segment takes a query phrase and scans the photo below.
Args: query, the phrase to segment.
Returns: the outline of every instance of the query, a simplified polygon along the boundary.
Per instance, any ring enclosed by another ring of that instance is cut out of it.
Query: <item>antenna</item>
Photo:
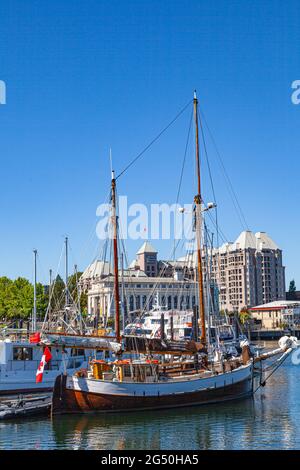
[[[109,156],[110,160],[110,165],[111,175],[113,171],[112,156],[112,150],[110,146]]]

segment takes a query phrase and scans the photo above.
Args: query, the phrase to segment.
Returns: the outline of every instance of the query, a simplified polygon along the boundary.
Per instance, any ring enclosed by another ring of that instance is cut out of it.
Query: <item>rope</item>
[[[209,133],[210,137],[215,149],[225,180],[227,184],[228,191],[231,198],[236,211],[241,223],[242,227],[247,229],[249,231],[249,227],[245,218],[244,214],[238,201],[238,199],[228,174],[227,172],[219,151],[216,144],[215,140],[209,127],[203,112],[202,109],[200,113]]]
[[[122,176],[142,155],[163,135],[171,126],[184,112],[190,105],[193,101],[194,100],[190,100],[178,114],[174,117],[165,128],[161,131],[159,133],[142,151],[126,166],[116,178],[116,180]]]
[[[260,379],[260,383],[259,385],[255,390],[253,393],[254,395],[260,387],[265,385],[267,381],[283,363],[289,356],[292,350],[284,357],[283,358],[281,362],[280,361],[276,368],[274,368],[272,372],[265,378],[263,382]]]

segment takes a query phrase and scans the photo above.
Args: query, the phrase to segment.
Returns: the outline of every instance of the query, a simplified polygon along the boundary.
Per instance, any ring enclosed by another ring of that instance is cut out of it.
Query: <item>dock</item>
[[[24,418],[25,417],[37,415],[48,414],[50,410],[52,398],[52,394],[48,394],[38,395],[23,395],[8,397],[6,397],[0,400],[0,420],[15,419],[20,417]]]

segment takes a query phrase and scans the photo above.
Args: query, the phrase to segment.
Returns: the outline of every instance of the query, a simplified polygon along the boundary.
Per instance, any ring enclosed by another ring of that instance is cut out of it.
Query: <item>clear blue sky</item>
[[[74,258],[82,269],[90,261],[95,245],[94,231],[96,206],[106,197],[109,181],[109,147],[113,150],[114,166],[117,172],[149,142],[192,96],[195,87],[250,229],[267,231],[283,250],[288,282],[293,276],[300,289],[299,218],[300,183],[299,140],[300,106],[291,104],[291,82],[300,78],[300,28],[299,1],[266,1],[136,0],[26,1],[6,0],[0,4],[0,78],[7,84],[7,104],[0,106],[0,148],[1,170],[0,199],[0,275],[32,277],[32,248],[39,249],[41,275],[45,281],[48,268],[56,268],[64,235],[69,234]],[[175,202],[189,116],[185,115],[119,182],[119,194],[128,194],[130,202]],[[234,240],[242,229],[229,197],[215,157],[212,151],[211,164],[215,179],[221,226],[229,239]],[[188,203],[194,192],[185,177],[182,198]],[[163,258],[169,254],[170,242],[154,242]],[[137,241],[127,244],[131,258],[141,242]]]

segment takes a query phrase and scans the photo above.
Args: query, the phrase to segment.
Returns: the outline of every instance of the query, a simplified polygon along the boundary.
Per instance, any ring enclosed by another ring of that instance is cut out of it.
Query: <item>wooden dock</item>
[[[51,394],[37,395],[22,395],[16,396],[6,397],[0,400],[0,420],[22,418],[30,416],[45,414],[46,415],[49,413],[51,405],[52,397],[52,392]]]

